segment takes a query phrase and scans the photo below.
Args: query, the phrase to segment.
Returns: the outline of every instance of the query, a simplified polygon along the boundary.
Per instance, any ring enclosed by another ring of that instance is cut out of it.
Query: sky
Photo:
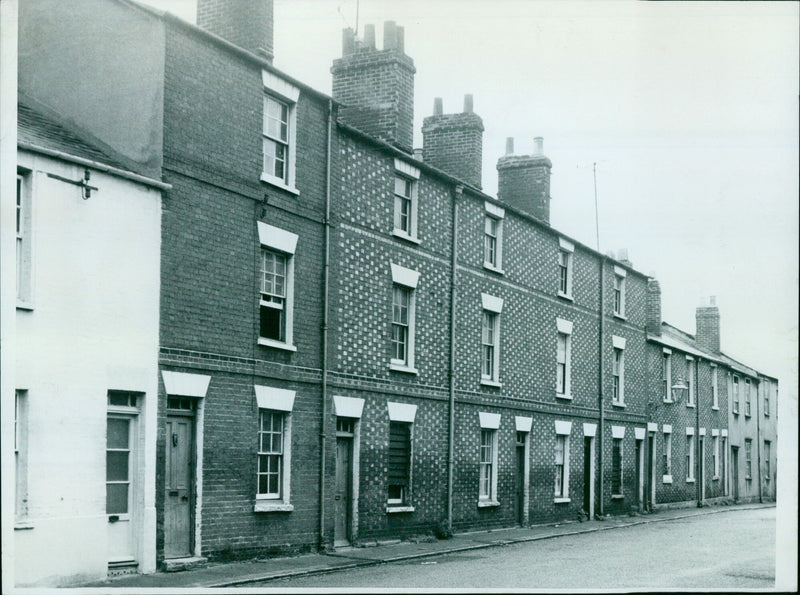
[[[341,29],[375,23],[378,48],[382,47],[382,22],[392,19],[405,28],[405,51],[415,61],[415,146],[421,146],[421,119],[432,114],[434,97],[443,97],[445,113],[462,111],[464,93],[474,95],[474,111],[484,119],[483,190],[496,196],[496,160],[504,153],[506,137],[514,137],[517,154],[532,153],[535,136],[544,136],[544,152],[552,160],[551,225],[591,247],[596,247],[593,163],[596,167],[600,251],[626,249],[636,269],[660,279],[664,320],[694,334],[696,306],[713,294],[721,312],[722,350],[781,381],[779,400],[796,412],[798,332],[798,3],[711,3],[555,2],[524,0],[275,0],[275,67],[323,92],[331,93],[331,60],[341,56]],[[195,0],[146,0],[194,23]]]

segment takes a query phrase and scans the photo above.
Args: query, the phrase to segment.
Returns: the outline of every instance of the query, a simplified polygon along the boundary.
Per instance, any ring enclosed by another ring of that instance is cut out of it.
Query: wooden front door
[[[525,517],[525,500],[524,496],[525,488],[525,452],[524,437],[518,435],[516,447],[516,477],[515,481],[516,507],[515,505],[517,523],[523,526]]]
[[[165,489],[165,539],[164,552],[165,558],[177,558],[192,556],[192,509],[194,492],[193,471],[193,433],[194,417],[183,413],[182,415],[168,415],[166,423],[166,466]]]
[[[334,532],[334,547],[350,545],[350,519],[351,497],[351,463],[352,439],[348,437],[337,437],[336,464],[334,504],[334,515],[335,519]]]
[[[132,522],[134,501],[132,480],[136,477],[136,461],[135,416],[109,415],[107,422],[106,468],[106,511],[108,519],[108,559],[111,564],[131,563],[135,561],[135,548],[134,523]]]
[[[642,464],[642,440],[636,439],[635,444],[635,504],[641,509],[643,497]]]
[[[738,447],[732,447],[731,450],[732,492],[734,500],[738,500],[739,496],[739,477],[738,454]]]
[[[656,465],[655,460],[655,439],[654,435],[650,434],[648,435],[647,462],[646,475],[647,486],[645,498],[645,510],[652,510],[652,508],[655,503],[655,469]]]
[[[583,458],[584,462],[583,479],[583,509],[587,516],[591,518],[592,514],[593,503],[591,498],[592,492],[592,450],[592,437],[584,437],[584,443]]]

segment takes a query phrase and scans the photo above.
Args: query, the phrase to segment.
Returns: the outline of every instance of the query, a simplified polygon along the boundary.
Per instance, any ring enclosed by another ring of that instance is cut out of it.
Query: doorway
[[[648,445],[647,450],[648,454],[647,459],[647,469],[646,471],[647,477],[646,510],[652,510],[655,504],[655,449],[655,436],[651,432],[648,436]]]
[[[643,464],[643,452],[642,448],[643,440],[636,439],[635,442],[635,499],[634,504],[641,510],[643,503],[643,495],[644,485],[642,472]]]
[[[168,559],[188,557],[192,555],[194,484],[194,420],[195,404],[193,399],[169,397],[168,402],[168,414],[166,420],[166,463],[165,476],[164,525],[165,531],[164,556]]]
[[[516,436],[516,463],[515,486],[515,496],[516,500],[515,504],[516,520],[518,525],[523,526],[525,522],[525,451],[526,453],[525,443],[526,433],[517,431]]]
[[[700,495],[700,500],[705,499],[706,484],[705,477],[706,476],[705,469],[705,437],[700,434],[699,441],[699,475],[700,487],[699,485]]]
[[[352,506],[353,444],[355,420],[351,418],[337,417],[335,485],[334,498],[334,547],[341,547],[351,545],[351,528],[352,524],[351,513]]]
[[[738,447],[732,445],[731,450],[731,460],[732,482],[732,494],[735,502],[739,500],[739,477],[738,454]]]
[[[593,518],[593,511],[594,507],[593,498],[593,462],[594,458],[593,453],[593,438],[585,435],[584,440],[583,458],[584,462],[583,477],[583,510],[589,519]]]

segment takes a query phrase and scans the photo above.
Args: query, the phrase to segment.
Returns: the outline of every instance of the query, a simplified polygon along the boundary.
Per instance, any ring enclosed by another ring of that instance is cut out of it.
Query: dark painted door
[[[524,510],[525,506],[524,499],[525,482],[524,478],[525,474],[525,449],[524,444],[517,444],[516,449],[516,519],[518,524],[522,525],[524,522]]]
[[[583,477],[583,509],[587,516],[591,516],[591,511],[593,504],[591,501],[591,476],[592,462],[593,464],[591,453],[592,437],[584,437],[584,441],[583,458],[584,462]]]
[[[642,464],[641,460],[642,452],[642,440],[635,440],[635,479],[634,502],[637,506],[641,507],[642,493]]]
[[[352,439],[338,437],[337,441],[335,487],[334,500],[335,505],[334,546],[344,546],[350,543],[349,535],[351,498],[350,480],[351,474],[351,453]]]

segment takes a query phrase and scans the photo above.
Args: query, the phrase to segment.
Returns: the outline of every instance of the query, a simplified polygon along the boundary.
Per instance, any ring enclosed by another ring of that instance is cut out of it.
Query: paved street
[[[311,587],[390,588],[534,588],[538,589],[575,588],[769,588],[774,585],[775,567],[775,508],[735,510],[697,517],[518,544],[319,575],[252,583],[248,587],[262,586],[277,588]]]

